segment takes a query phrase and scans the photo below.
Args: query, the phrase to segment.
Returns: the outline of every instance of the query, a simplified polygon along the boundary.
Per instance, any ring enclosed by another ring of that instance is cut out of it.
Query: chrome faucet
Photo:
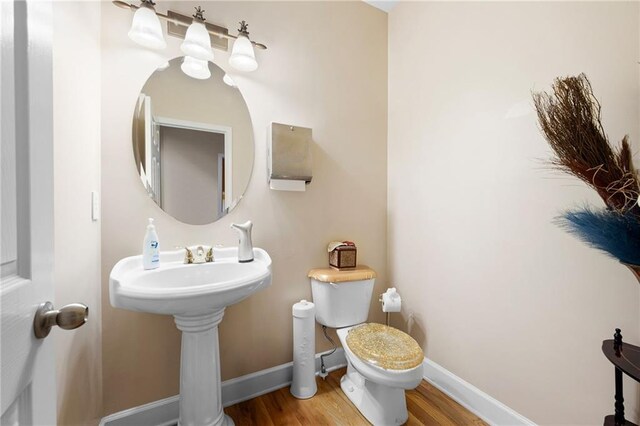
[[[214,262],[213,251],[213,247],[209,247],[207,251],[203,246],[198,246],[191,249],[189,247],[185,247],[185,253],[184,264],[196,264]]]
[[[238,261],[242,263],[249,262],[254,260],[253,248],[251,236],[252,225],[252,221],[248,221],[242,224],[232,224],[231,227],[237,230],[239,234]]]

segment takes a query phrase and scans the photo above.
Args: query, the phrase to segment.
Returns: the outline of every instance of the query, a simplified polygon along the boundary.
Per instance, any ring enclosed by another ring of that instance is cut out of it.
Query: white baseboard
[[[424,369],[424,377],[427,381],[464,407],[491,425],[502,426],[518,426],[522,425],[531,426],[536,424],[492,397],[452,373],[433,361],[426,358],[423,363]]]
[[[424,379],[467,409],[491,425],[502,426],[535,426],[535,423],[455,375],[433,361],[424,358]],[[224,407],[248,400],[290,385],[292,380],[292,361],[285,364],[222,382],[222,402]],[[99,426],[168,426],[177,424],[179,409],[179,396],[178,395],[105,416],[100,422]],[[325,359],[327,368],[330,371],[346,366],[346,361],[343,348],[338,348],[335,353]],[[316,354],[316,372],[320,371],[320,354]]]
[[[224,407],[248,400],[290,385],[292,381],[293,362],[281,365],[222,382],[222,402]],[[125,410],[105,417],[101,419],[99,426],[165,426],[174,425],[178,422],[179,408],[179,395]],[[329,372],[347,365],[343,348],[338,348],[334,354],[325,358],[325,366]],[[316,354],[316,375],[320,370],[320,354]]]

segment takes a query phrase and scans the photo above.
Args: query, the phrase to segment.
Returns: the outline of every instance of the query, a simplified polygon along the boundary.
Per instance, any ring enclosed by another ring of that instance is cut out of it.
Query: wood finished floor
[[[340,388],[340,379],[347,369],[343,368],[330,373],[326,380],[317,377],[318,391],[313,398],[306,400],[298,400],[290,394],[288,387],[261,396],[226,408],[225,412],[232,417],[237,426],[254,425],[264,426],[297,425],[329,425],[369,425],[367,421],[351,403]],[[416,390],[407,391],[407,405],[409,413],[408,425],[487,425],[483,421],[424,380]]]

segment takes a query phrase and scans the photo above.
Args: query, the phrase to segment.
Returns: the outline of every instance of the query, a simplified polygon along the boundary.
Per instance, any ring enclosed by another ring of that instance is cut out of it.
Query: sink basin
[[[271,259],[265,250],[253,248],[254,261],[245,263],[238,262],[238,248],[214,248],[214,262],[199,264],[184,264],[184,250],[160,253],[160,268],[144,271],[142,264],[142,256],[133,256],[122,259],[114,266],[110,274],[110,300],[113,307],[149,313],[173,315],[177,326],[182,332],[180,381],[179,426],[233,426],[233,420],[223,412],[221,401],[221,388],[219,356],[218,325],[222,320],[226,306],[236,303],[271,284]]]
[[[254,248],[254,262],[239,263],[237,259],[237,248],[214,248],[214,262],[199,264],[184,264],[184,250],[169,252],[162,252],[160,256],[160,267],[153,270],[142,270],[142,256],[127,257],[121,260],[115,265],[110,274],[110,300],[114,307],[143,312],[174,315],[214,311],[238,302],[255,292],[269,285],[271,281],[271,260],[267,252],[259,248]]]

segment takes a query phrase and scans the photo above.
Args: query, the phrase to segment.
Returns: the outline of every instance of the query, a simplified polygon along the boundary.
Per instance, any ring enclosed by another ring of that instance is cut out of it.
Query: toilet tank
[[[309,272],[308,276],[311,282],[312,296],[316,311],[316,322],[331,328],[340,328],[366,322],[376,275],[375,271],[365,265],[361,265],[352,270],[340,271],[330,268],[314,269]]]

